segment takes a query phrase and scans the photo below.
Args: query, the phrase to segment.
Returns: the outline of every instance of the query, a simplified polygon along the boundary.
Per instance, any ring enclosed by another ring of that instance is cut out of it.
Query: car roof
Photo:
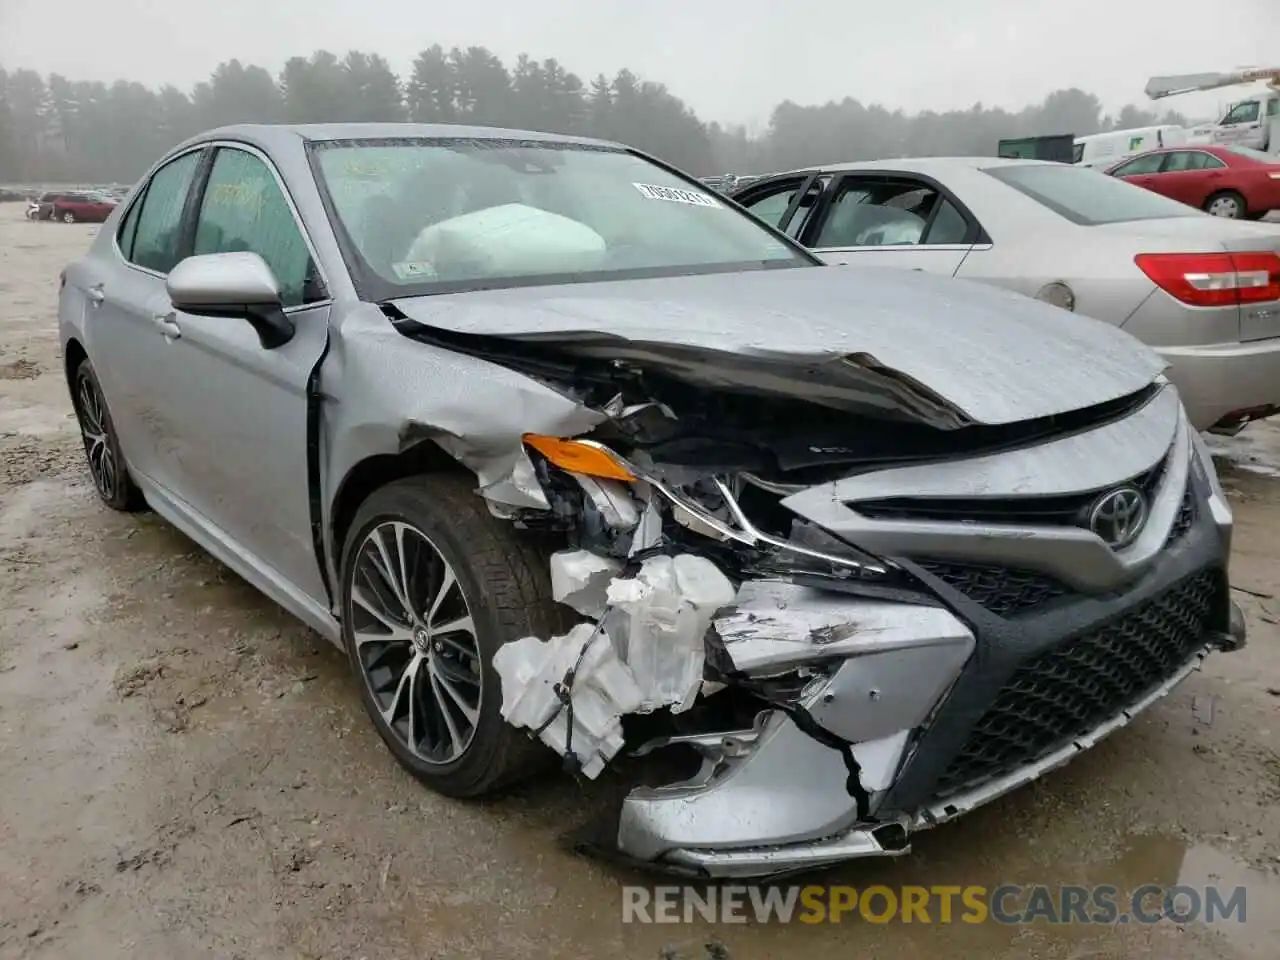
[[[1150,149],[1133,155],[1133,157],[1149,154],[1161,154],[1174,152],[1199,151],[1217,155],[1224,153],[1232,153],[1229,149],[1221,145],[1197,144],[1174,144]],[[1133,159],[1129,157],[1124,159]]]
[[[589,138],[514,129],[453,124],[387,123],[328,123],[324,124],[238,124],[216,128],[191,137],[183,146],[220,139],[242,140],[270,151],[281,148],[296,147],[299,141],[310,142],[368,139],[403,139],[460,138],[482,140],[520,140],[597,146],[620,147],[617,143]]]
[[[826,173],[871,170],[914,172],[928,174],[932,171],[953,170],[959,168],[980,169],[1026,165],[1062,165],[1051,161],[983,156],[963,156],[959,157],[925,157],[890,159],[823,164],[791,170],[787,173],[821,172]]]

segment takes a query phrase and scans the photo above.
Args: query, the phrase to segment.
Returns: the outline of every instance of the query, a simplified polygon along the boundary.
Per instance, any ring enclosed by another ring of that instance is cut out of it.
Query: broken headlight
[[[725,477],[701,477],[692,483],[677,483],[633,463],[596,441],[527,435],[524,442],[554,466],[578,478],[595,510],[609,517],[613,524],[639,528],[651,524],[659,512],[684,529],[724,545],[748,548],[751,554],[750,569],[759,574],[804,575],[877,579],[889,574],[890,565],[853,547],[809,524],[794,522],[786,535],[767,531],[751,519]],[[662,530],[636,530],[631,552],[654,545]],[[613,493],[619,487],[627,487],[635,498],[629,507]]]

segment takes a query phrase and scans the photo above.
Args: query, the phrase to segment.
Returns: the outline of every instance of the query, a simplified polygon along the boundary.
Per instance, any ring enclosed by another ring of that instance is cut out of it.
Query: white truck
[[[1182,127],[1167,124],[1154,126],[1109,131],[1074,138],[1074,150],[1073,163],[1090,167],[1109,167],[1134,154],[1163,147],[1179,145],[1185,142],[1186,132]]]
[[[1280,155],[1280,66],[1223,73],[1206,73],[1153,77],[1147,83],[1145,91],[1149,98],[1155,100],[1187,93],[1208,91],[1236,85],[1265,82],[1267,87],[1248,97],[1232,103],[1216,123],[1189,129],[1189,140],[1215,144],[1234,144],[1273,154]]]

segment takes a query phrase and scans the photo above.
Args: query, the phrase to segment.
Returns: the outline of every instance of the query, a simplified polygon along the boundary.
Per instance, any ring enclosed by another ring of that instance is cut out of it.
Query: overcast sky
[[[1201,72],[1280,63],[1280,0],[1163,0],[1156,4],[1117,3],[1111,0],[844,0],[698,2],[693,0],[220,0],[0,0],[0,65],[61,73],[73,79],[112,81],[121,78],[190,88],[222,60],[236,58],[277,71],[288,57],[321,48],[380,52],[404,75],[417,51],[427,46],[486,46],[509,63],[522,51],[541,59],[552,56],[585,79],[626,66],[648,79],[664,82],[707,120],[763,125],[775,103],[787,98],[805,104],[850,96],[908,110],[965,108],[977,102],[1017,109],[1057,88],[1076,86],[1097,94],[1110,111],[1130,102],[1142,104],[1145,81],[1153,74]],[[1215,114],[1218,105],[1242,94],[1235,88],[1214,94],[1179,97],[1165,102],[1191,115]]]

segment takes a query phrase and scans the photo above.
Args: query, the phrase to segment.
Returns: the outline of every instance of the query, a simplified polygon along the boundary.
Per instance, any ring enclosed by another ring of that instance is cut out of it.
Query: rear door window
[[[140,202],[141,206],[127,258],[137,265],[166,275],[180,259],[182,217],[187,198],[202,152],[198,150],[183,155],[169,162],[154,174]]]
[[[952,245],[965,243],[970,233],[969,224],[953,203],[943,197],[923,238],[923,245]]]
[[[1161,172],[1187,172],[1224,167],[1225,165],[1220,159],[1202,151],[1176,151],[1167,155],[1167,160]]]
[[[887,178],[849,176],[844,178],[819,230],[814,246],[821,248],[843,248],[868,246],[947,245],[964,243],[972,231],[970,223],[956,205],[929,185],[902,177]]]

